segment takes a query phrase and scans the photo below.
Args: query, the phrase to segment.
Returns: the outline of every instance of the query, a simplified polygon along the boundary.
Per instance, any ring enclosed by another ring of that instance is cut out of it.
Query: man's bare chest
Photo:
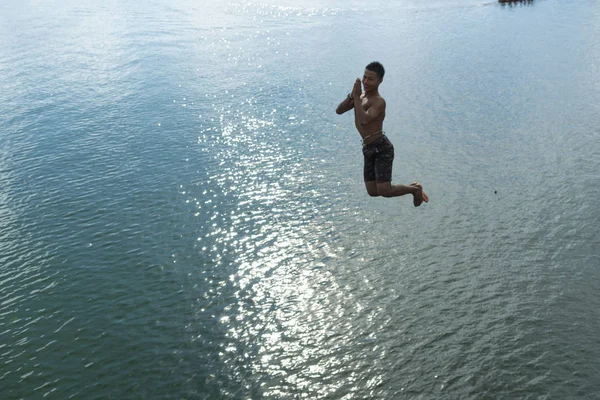
[[[367,98],[363,98],[362,101],[363,110],[368,111],[371,106],[373,103],[373,101]]]

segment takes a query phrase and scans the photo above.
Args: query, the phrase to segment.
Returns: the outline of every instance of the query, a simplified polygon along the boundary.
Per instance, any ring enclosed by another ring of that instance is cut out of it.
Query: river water
[[[313,0],[221,1],[5,1],[0,5],[0,389],[0,399],[58,399],[223,398],[434,399],[597,398],[600,394],[600,207],[600,40],[600,2],[537,0],[508,5],[483,0],[417,1]],[[432,201],[414,209],[411,198],[369,198],[362,183],[362,153],[351,113],[339,117],[334,111],[369,61],[382,61],[387,71],[379,92],[387,99],[386,131],[395,148],[394,183],[421,182]]]

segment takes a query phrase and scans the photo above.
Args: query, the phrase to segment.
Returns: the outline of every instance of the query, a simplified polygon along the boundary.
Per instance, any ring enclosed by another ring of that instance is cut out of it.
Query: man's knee
[[[378,189],[376,186],[371,186],[367,185],[367,191],[368,195],[372,197],[376,197],[380,196]]]
[[[380,196],[379,195],[379,194],[377,186],[375,181],[367,181],[369,182],[365,182],[366,189],[369,196],[374,197]]]

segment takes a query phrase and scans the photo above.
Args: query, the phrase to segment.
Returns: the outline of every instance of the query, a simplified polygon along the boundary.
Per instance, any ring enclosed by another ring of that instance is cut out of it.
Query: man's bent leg
[[[387,197],[395,197],[402,196],[408,194],[412,194],[414,198],[413,199],[413,203],[415,207],[419,206],[424,202],[428,202],[429,199],[418,182],[414,182],[410,185],[392,185],[390,181],[386,182],[377,183],[377,189],[380,196]]]
[[[408,194],[413,194],[417,193],[420,189],[416,186],[408,185],[392,185],[390,180],[386,182],[380,182],[376,183],[377,191],[380,196],[387,197],[395,197],[402,196]]]

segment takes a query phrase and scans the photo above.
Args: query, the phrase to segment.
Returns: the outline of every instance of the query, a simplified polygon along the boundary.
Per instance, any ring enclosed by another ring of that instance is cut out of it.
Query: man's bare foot
[[[423,190],[421,185],[417,182],[414,182],[410,185],[418,188],[418,190],[414,193],[413,194],[413,203],[415,207],[421,206],[420,205],[424,202],[428,202],[429,200],[428,196],[426,194]]]

